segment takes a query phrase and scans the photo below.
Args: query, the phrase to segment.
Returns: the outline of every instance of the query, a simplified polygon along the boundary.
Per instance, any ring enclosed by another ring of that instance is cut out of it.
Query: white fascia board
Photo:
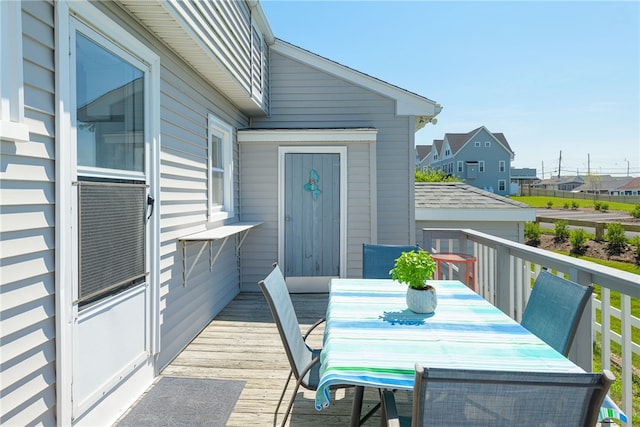
[[[269,23],[262,7],[259,0],[248,0],[247,3],[251,10],[253,19],[260,30],[261,31],[265,41],[270,47],[275,42],[275,38]]]
[[[338,77],[364,87],[372,91],[396,100],[396,114],[404,116],[425,116],[429,120],[437,115],[441,110],[441,106],[436,102],[373,77],[303,49],[281,40],[277,39],[271,47],[272,51],[276,52],[307,64],[313,67],[320,69]]]
[[[492,209],[466,209],[454,208],[448,209],[426,208],[415,208],[415,217],[416,221],[491,221],[535,221],[536,217],[536,208]]]
[[[281,129],[237,130],[237,136],[238,142],[244,143],[251,142],[265,142],[263,141],[278,142],[315,143],[344,142],[370,142],[376,140],[378,130],[371,128],[365,128],[361,129]]]

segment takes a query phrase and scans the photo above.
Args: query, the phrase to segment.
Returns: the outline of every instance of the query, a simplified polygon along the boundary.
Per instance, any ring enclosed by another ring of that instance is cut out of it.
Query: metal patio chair
[[[499,427],[552,425],[565,426],[595,426],[600,407],[614,378],[610,371],[599,373],[568,373],[493,371],[425,368],[417,363],[411,417],[398,416],[397,406],[394,394],[388,391],[382,392],[382,403],[383,425],[391,426],[410,425],[414,427],[423,426],[450,426]]]
[[[552,274],[546,270],[542,270],[536,279],[529,299],[523,314],[521,325],[540,338],[559,352],[566,356],[569,351],[577,330],[580,319],[593,291],[593,286],[584,286]]]
[[[373,244],[363,243],[362,271],[362,277],[366,279],[387,279],[391,278],[389,271],[395,266],[395,260],[404,252],[419,250],[419,246],[403,245],[391,245]]]
[[[319,320],[303,335],[300,330],[299,323],[287,288],[285,279],[279,267],[275,263],[272,272],[263,280],[258,283],[265,297],[279,332],[291,369],[277,405],[274,415],[274,425],[277,425],[277,414],[293,374],[297,380],[281,425],[285,425],[294,403],[297,392],[300,386],[313,391],[317,390],[319,383],[319,374],[321,349],[311,348],[306,342],[307,337],[315,328],[326,320],[324,317]],[[362,424],[381,406],[378,404],[361,419]],[[347,388],[352,386],[346,385],[338,388]]]

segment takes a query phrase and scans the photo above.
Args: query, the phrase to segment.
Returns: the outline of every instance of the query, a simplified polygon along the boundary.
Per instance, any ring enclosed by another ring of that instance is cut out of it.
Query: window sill
[[[210,213],[208,218],[208,222],[211,223],[219,221],[232,220],[233,220],[234,216],[235,216],[234,212],[220,211],[215,211],[217,212]]]

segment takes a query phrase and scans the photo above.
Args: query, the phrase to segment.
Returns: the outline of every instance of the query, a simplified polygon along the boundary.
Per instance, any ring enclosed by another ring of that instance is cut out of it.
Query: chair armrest
[[[317,321],[304,333],[303,337],[304,341],[314,329],[318,326],[326,321],[326,317],[323,317]]]
[[[382,412],[382,417],[383,417],[381,425],[384,425],[390,427],[400,427],[400,420],[393,392],[388,390],[384,390],[381,394]]]

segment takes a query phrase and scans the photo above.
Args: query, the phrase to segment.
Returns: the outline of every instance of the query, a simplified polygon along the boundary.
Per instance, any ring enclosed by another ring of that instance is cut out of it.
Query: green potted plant
[[[436,291],[434,287],[426,282],[432,279],[436,268],[436,263],[428,252],[422,249],[418,249],[420,250],[404,252],[395,261],[394,268],[390,270],[392,279],[408,285],[406,297],[407,305],[410,310],[419,313],[431,313],[435,310],[437,303]]]

